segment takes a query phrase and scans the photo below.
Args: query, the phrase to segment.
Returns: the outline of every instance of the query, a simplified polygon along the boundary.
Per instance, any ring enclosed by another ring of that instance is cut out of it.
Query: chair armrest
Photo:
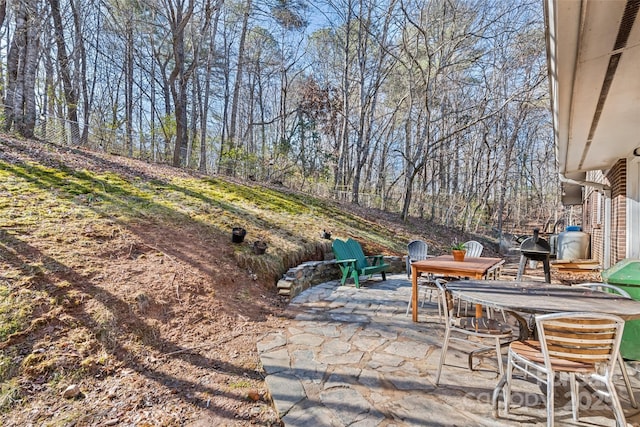
[[[384,256],[380,254],[381,255],[374,255],[366,256],[366,258],[370,263],[371,266],[381,264],[379,265],[384,264],[384,260],[383,258]]]
[[[344,264],[345,266],[350,264],[355,265],[355,264],[357,260],[355,259],[345,259],[343,260],[336,260],[336,263],[340,264]]]

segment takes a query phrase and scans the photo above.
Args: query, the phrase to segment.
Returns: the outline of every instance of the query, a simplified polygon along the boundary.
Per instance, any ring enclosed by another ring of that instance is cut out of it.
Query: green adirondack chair
[[[332,248],[337,263],[342,273],[341,284],[344,285],[349,277],[354,280],[356,288],[360,287],[359,276],[371,276],[377,273],[381,273],[382,280],[386,280],[386,271],[390,265],[384,262],[383,255],[366,256],[363,251],[361,245],[353,239],[350,238],[345,241],[338,239],[333,241]]]

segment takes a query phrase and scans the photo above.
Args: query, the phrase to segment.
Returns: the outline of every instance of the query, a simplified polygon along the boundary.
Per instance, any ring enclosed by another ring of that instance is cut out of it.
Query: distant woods
[[[544,224],[556,211],[558,189],[555,177],[546,65],[542,3],[538,0],[347,0],[306,2],[299,0],[0,0],[0,72],[2,76],[2,124],[6,131],[70,145],[84,146],[155,162],[261,182],[269,182],[410,216],[417,216],[468,230],[489,226],[502,230],[529,220]]]

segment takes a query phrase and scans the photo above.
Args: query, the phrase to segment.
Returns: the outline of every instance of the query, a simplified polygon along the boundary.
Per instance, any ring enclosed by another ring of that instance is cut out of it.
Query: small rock
[[[113,426],[119,424],[119,419],[115,418],[117,419],[112,419],[108,420],[105,422],[105,426]]]
[[[252,400],[253,401],[259,401],[261,398],[260,393],[254,390],[250,390],[247,394],[248,399]]]
[[[140,312],[145,313],[148,308],[149,308],[150,302],[149,297],[144,294],[145,293],[141,293],[137,295],[136,294],[135,298],[138,308]]]
[[[72,399],[80,395],[81,391],[77,385],[73,384],[74,385],[70,385],[63,391],[62,396],[67,399]]]
[[[117,396],[117,392],[118,388],[119,387],[115,386],[111,388],[110,388],[107,393],[107,397],[112,400],[116,398]]]

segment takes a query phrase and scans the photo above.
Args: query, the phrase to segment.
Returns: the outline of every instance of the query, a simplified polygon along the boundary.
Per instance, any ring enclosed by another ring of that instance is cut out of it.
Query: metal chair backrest
[[[444,323],[448,329],[455,321],[455,314],[453,297],[450,292],[446,287],[446,281],[441,279],[435,279],[434,281],[439,291],[439,298],[441,298],[441,304],[443,308],[444,316]]]
[[[545,365],[547,372],[556,371],[572,372],[581,369],[586,369],[586,365],[593,365],[593,371],[604,372],[604,375],[611,376],[614,370],[614,364],[617,358],[624,325],[624,320],[615,315],[600,313],[572,312],[574,313],[556,313],[536,316],[536,324]],[[566,364],[557,363],[559,359],[578,363],[578,369],[572,363]]]
[[[591,283],[583,283],[572,285],[578,287],[582,287],[591,289],[605,292],[610,291],[615,294],[617,294],[626,298],[631,298],[630,294],[625,290],[617,286],[605,283],[600,283],[595,282]]]
[[[467,257],[480,257],[484,248],[482,244],[474,240],[469,241],[465,242],[466,254]]]
[[[428,250],[428,244],[421,240],[414,240],[409,242],[407,246],[408,254],[406,261],[407,276],[411,276],[411,262],[416,261],[423,260],[427,258]]]

